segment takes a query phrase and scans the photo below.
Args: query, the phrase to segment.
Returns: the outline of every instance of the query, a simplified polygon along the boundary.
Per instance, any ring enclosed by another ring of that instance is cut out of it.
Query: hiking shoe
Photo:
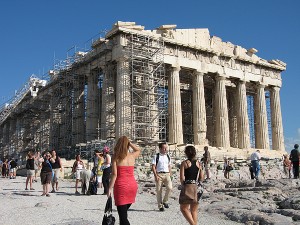
[[[163,206],[159,208],[159,211],[164,211],[164,207]]]
[[[169,207],[168,203],[163,203],[164,208],[169,208]]]

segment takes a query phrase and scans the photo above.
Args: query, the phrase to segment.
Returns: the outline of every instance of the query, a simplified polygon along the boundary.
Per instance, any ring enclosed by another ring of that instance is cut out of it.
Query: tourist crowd
[[[90,195],[97,194],[97,189],[103,188],[103,194],[109,197],[113,196],[118,213],[120,224],[131,224],[128,220],[128,210],[135,201],[138,185],[134,176],[135,161],[139,157],[141,150],[125,136],[119,138],[114,148],[113,154],[111,158],[110,148],[106,146],[102,149],[96,150],[94,156],[94,166],[92,170],[87,169],[84,163],[81,159],[80,155],[76,155],[72,170],[75,180],[75,195],[85,194]],[[210,167],[211,163],[211,156],[207,146],[204,147],[204,153],[200,158],[196,154],[195,146],[189,145],[185,147],[185,154],[186,160],[183,160],[180,167],[180,176],[181,190],[179,200],[180,210],[190,225],[197,224],[198,216],[198,202],[201,194],[198,187],[200,183],[211,179]],[[41,155],[38,153],[28,152],[26,164],[27,176],[25,186],[25,190],[34,190],[33,184],[37,179],[37,174],[40,173],[42,189],[42,196],[50,197],[50,193],[56,193],[59,189],[59,183],[60,173],[63,169],[61,160],[54,149],[50,152],[45,152]],[[168,145],[165,143],[158,144],[159,152],[153,156],[151,169],[153,173],[156,185],[156,197],[158,210],[163,212],[170,207],[168,200],[173,187],[172,182],[172,165],[171,158],[168,152]],[[299,178],[299,145],[295,144],[293,149],[290,154],[283,154],[283,170],[288,178]],[[13,158],[0,161],[0,169],[3,178],[16,179],[17,161]],[[261,167],[260,163],[261,159],[260,151],[257,150],[250,155],[249,171],[252,179],[258,180],[260,175]],[[222,170],[226,179],[230,179],[230,174],[234,169],[234,162],[232,158],[224,157]],[[79,183],[81,183],[81,192],[79,189]],[[165,192],[163,195],[163,187],[165,187]]]

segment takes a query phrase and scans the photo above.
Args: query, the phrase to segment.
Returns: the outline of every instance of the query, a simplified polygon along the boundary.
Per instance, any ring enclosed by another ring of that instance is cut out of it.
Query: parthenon
[[[233,149],[237,152],[244,149],[274,150],[273,153],[285,151],[279,90],[282,84],[281,74],[286,68],[286,64],[279,60],[266,60],[257,56],[255,47],[247,49],[229,42],[223,42],[220,37],[210,36],[209,29],[177,29],[175,25],[163,25],[153,30],[147,30],[134,22],[125,22],[117,21],[105,35],[92,42],[89,51],[75,51],[64,60],[57,62],[45,79],[32,76],[26,84],[11,101],[1,107],[0,114],[0,157],[6,157],[29,148],[42,150],[55,149],[59,151],[98,139],[115,139],[124,135],[144,146],[164,141],[176,145],[193,144],[201,146],[208,145],[217,149]]]

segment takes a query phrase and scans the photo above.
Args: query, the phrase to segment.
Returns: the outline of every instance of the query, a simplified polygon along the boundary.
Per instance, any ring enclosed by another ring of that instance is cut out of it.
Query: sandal
[[[28,190],[28,188],[25,188],[25,190]]]
[[[45,196],[47,194],[43,193],[41,196]]]
[[[46,194],[46,197],[50,197],[50,194]]]
[[[30,188],[30,190],[36,190],[34,188]]]

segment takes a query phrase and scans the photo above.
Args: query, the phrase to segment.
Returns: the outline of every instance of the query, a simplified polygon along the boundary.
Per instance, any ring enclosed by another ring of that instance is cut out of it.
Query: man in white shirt
[[[257,151],[252,153],[250,157],[252,169],[254,173],[256,181],[257,179],[258,181],[258,177],[260,170],[260,164],[259,162],[261,158],[260,153],[260,152],[258,149]]]
[[[172,190],[171,171],[171,162],[170,157],[167,153],[167,144],[165,143],[160,143],[159,146],[159,150],[160,152],[155,155],[152,161],[152,171],[153,171],[156,183],[157,201],[159,210],[164,212],[164,208],[169,208],[168,201],[170,194]],[[166,186],[166,190],[163,200],[162,197],[162,188],[164,184]]]

